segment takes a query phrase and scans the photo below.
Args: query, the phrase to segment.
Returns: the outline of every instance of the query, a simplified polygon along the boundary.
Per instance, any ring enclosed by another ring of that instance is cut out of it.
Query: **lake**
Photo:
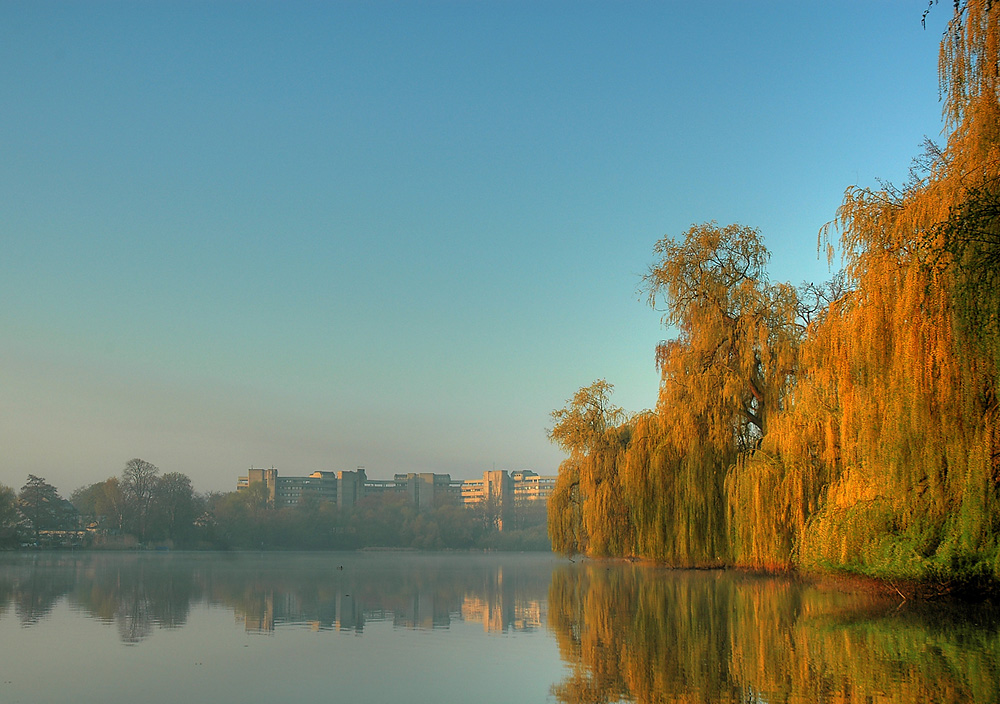
[[[906,602],[788,579],[755,577],[732,572],[689,572],[620,563],[572,562],[549,555],[382,552],[330,553],[0,553],[0,702],[214,702],[668,702],[1000,702],[1000,622],[993,608]]]

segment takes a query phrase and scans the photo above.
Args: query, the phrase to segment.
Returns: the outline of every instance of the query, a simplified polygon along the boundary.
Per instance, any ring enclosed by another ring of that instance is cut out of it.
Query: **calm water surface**
[[[218,702],[676,702],[1000,702],[1000,627],[995,611],[987,608],[905,604],[778,579],[753,578],[722,572],[681,572],[622,564],[575,563],[545,555],[486,555],[361,552],[312,554],[154,554],[44,553],[0,555],[0,702]]]

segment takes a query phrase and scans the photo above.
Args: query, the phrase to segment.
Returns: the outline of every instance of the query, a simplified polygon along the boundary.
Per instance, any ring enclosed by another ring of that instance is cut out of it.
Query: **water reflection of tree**
[[[633,697],[639,701],[660,701],[663,693],[698,693],[707,701],[737,701],[739,693],[729,673],[729,663],[722,646],[728,640],[729,622],[717,615],[728,613],[730,592],[704,587],[704,578],[692,580],[647,580],[642,569],[581,568],[555,571],[550,591],[549,622],[555,632],[563,658],[573,665],[573,674],[552,690],[559,702],[612,702]]]
[[[120,638],[124,643],[133,644],[140,642],[150,635],[152,631],[152,618],[150,612],[150,602],[149,597],[145,590],[145,581],[132,572],[127,572],[121,575],[116,595],[115,622],[117,626]]]
[[[148,637],[155,627],[174,628],[182,626],[187,620],[192,599],[200,595],[201,590],[196,584],[192,567],[181,559],[176,560],[166,556],[140,555],[97,556],[88,561],[75,586],[72,597],[75,603],[100,620],[116,624],[122,641],[128,643],[136,643]]]
[[[964,608],[949,613],[938,604],[931,608],[875,602],[866,597],[810,587],[789,581],[735,577],[725,573],[675,573],[616,567],[587,566],[554,572],[550,589],[549,622],[571,674],[551,691],[560,702],[766,701],[771,702],[825,701],[942,702],[994,702],[1000,700],[1000,626],[996,611]]]
[[[12,601],[12,597],[14,589],[14,582],[12,578],[8,576],[3,572],[0,572],[0,618],[9,610]]]
[[[8,580],[6,588],[0,587],[9,593],[8,600],[13,603],[18,619],[23,627],[32,626],[45,618],[52,610],[61,598],[71,589],[74,582],[75,562],[72,557],[38,558],[19,559],[7,570]]]

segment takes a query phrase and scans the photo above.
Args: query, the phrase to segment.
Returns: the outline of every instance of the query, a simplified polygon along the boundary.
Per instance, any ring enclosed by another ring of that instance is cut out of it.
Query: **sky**
[[[656,405],[655,346],[670,335],[640,289],[657,241],[709,220],[758,227],[770,252],[772,281],[825,281],[837,270],[818,254],[817,232],[832,219],[847,187],[902,182],[925,137],[942,140],[936,54],[951,3],[934,6],[923,29],[924,0],[854,0],[846,2],[579,2],[539,0],[399,2],[15,2],[0,0],[0,483],[18,490],[33,473],[68,495],[75,489],[119,474],[133,456],[190,477],[197,491],[229,491],[250,466],[276,467],[283,476],[365,467],[370,478],[433,470],[464,480],[496,467],[555,474],[563,454],[547,440],[551,412],[597,378],[615,384],[614,402],[632,412]]]

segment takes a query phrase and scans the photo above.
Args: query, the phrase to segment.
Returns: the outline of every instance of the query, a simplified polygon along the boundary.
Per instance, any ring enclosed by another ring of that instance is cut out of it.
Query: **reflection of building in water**
[[[332,623],[330,625],[333,629],[359,632],[363,631],[366,619],[366,615],[359,606],[357,598],[339,592],[335,598],[335,609]],[[375,612],[372,620],[383,620],[385,616]]]
[[[513,625],[514,630],[534,630],[542,627],[544,613],[541,602],[537,600],[529,600],[531,601],[520,602],[515,604],[515,609]]]
[[[535,630],[542,626],[544,611],[541,600],[532,600],[513,603],[513,609],[501,603],[489,602],[472,593],[464,598],[461,608],[461,615],[463,620],[471,622],[482,622],[485,632],[504,632],[508,630],[523,631]]]
[[[389,493],[404,495],[410,504],[420,510],[432,508],[441,497],[450,496],[471,507],[489,502],[496,513],[498,527],[502,528],[504,518],[515,506],[547,501],[555,485],[556,477],[539,475],[531,470],[495,470],[484,472],[482,478],[466,480],[452,480],[449,474],[423,473],[398,473],[390,480],[369,479],[363,466],[353,471],[316,471],[305,477],[280,477],[276,468],[262,469],[250,467],[247,475],[238,477],[237,491],[247,490],[253,484],[260,482],[265,489],[269,503],[276,508],[297,505],[308,497],[333,503],[340,507],[352,507],[365,497]]]
[[[323,602],[304,605],[298,596],[287,593],[279,593],[270,590],[247,596],[236,608],[236,619],[243,622],[247,632],[274,632],[276,624],[303,624],[316,631],[328,630],[362,632],[367,622],[390,622],[396,627],[415,629],[448,628],[452,614],[458,612],[458,605],[445,603],[438,599],[429,591],[416,591],[386,600],[392,602],[392,608],[385,603],[367,604],[364,598],[340,592]]]
[[[413,584],[395,589],[372,588],[371,584],[357,583],[319,592],[307,588],[302,592],[267,587],[254,589],[238,598],[235,605],[237,621],[243,621],[246,632],[271,633],[281,624],[300,624],[316,631],[334,630],[361,633],[368,623],[389,622],[395,628],[428,629],[449,628],[454,619],[482,623],[486,632],[505,632],[509,630],[532,630],[540,627],[544,618],[543,601],[521,597],[513,579],[505,582],[503,569],[499,568],[475,589],[455,590],[434,586],[419,588]]]
[[[513,585],[505,588],[503,570],[499,567],[491,584],[489,582],[481,593],[466,594],[462,602],[461,611],[462,619],[466,621],[478,621],[483,623],[484,630],[488,632],[504,632],[508,630],[532,630],[541,626],[543,615],[542,603],[538,600],[530,599],[518,599]]]
[[[248,595],[243,604],[244,609],[242,614],[237,610],[236,615],[237,620],[243,619],[245,630],[249,632],[273,632],[275,625],[275,609],[273,592],[269,591]]]
[[[393,626],[414,629],[449,628],[451,621],[451,616],[454,610],[454,604],[449,604],[444,600],[436,598],[432,591],[422,590],[409,595],[407,599],[394,610]]]

